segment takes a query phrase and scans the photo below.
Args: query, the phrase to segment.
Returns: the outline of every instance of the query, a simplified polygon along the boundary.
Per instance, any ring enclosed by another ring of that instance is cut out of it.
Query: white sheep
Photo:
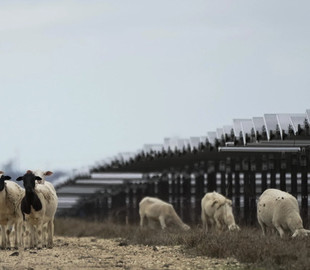
[[[266,235],[266,231],[267,227],[271,228],[275,228],[279,233],[281,238],[283,237],[286,231],[291,231],[293,233],[292,237],[301,236],[305,236],[310,234],[310,230],[306,230],[303,228],[303,224],[302,220],[300,216],[298,203],[295,197],[288,193],[277,189],[268,189],[263,192],[258,201],[257,212],[257,218],[260,225],[262,229],[263,235]]]
[[[228,199],[224,196],[214,191],[215,192],[206,193],[204,197],[202,198],[201,203],[201,217],[202,221],[203,229],[207,234],[209,226],[212,229],[223,230],[227,227],[229,231],[240,230],[239,226],[235,222],[234,216],[232,210],[232,201]]]
[[[21,201],[24,195],[24,190],[19,185],[14,182],[4,180],[9,180],[12,178],[9,176],[5,176],[1,170],[0,173],[0,222],[2,238],[1,245],[3,249],[10,247],[10,234],[12,226],[14,227],[14,234],[15,236],[14,247],[17,248],[21,245],[21,234],[22,218],[22,214],[20,209],[21,205]]]
[[[41,180],[40,176],[35,176],[32,171],[29,170],[25,175],[17,178],[16,180],[19,181],[23,180],[23,182],[25,189],[25,195],[23,199],[21,204],[21,208],[23,215],[25,215],[27,221],[30,227],[31,233],[31,247],[36,246],[39,248],[41,248],[43,244],[44,226],[47,226],[47,247],[52,248],[53,244],[54,226],[54,218],[57,208],[58,203],[58,199],[54,188],[51,188],[49,185],[36,183],[36,180]]]
[[[145,218],[147,219],[149,224],[153,221],[159,221],[162,229],[166,229],[167,225],[170,223],[172,223],[184,230],[189,230],[190,228],[188,225],[184,224],[180,218],[175,211],[174,207],[170,204],[163,201],[157,198],[148,197],[143,198],[139,204],[140,226],[143,227]]]

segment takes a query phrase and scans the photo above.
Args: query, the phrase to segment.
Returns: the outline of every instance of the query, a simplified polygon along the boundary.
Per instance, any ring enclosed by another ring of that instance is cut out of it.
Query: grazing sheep
[[[283,237],[286,231],[291,231],[293,233],[292,237],[301,236],[305,236],[310,234],[310,230],[306,230],[303,228],[303,224],[302,220],[300,216],[298,203],[295,197],[286,192],[280,190],[274,189],[268,189],[263,192],[258,201],[257,214],[257,218],[260,225],[262,229],[263,235],[265,235],[267,227],[271,228],[275,228],[279,233],[281,238]]]
[[[201,217],[203,225],[203,229],[207,234],[208,230],[208,227],[217,229],[218,230],[222,230],[226,228],[231,231],[236,230],[240,230],[239,226],[235,224],[234,216],[232,210],[232,201],[228,199],[222,195],[214,191],[215,192],[206,193],[204,197],[202,198],[201,203]]]
[[[30,227],[31,235],[31,247],[36,246],[39,248],[41,248],[43,244],[44,230],[44,226],[47,225],[47,233],[48,237],[47,242],[47,247],[52,248],[53,244],[54,224],[54,216],[57,209],[58,199],[54,188],[51,188],[49,185],[36,183],[36,180],[42,180],[39,176],[35,176],[32,171],[29,170],[25,175],[17,178],[16,180],[19,181],[23,180],[23,184],[25,188],[25,195],[21,203],[21,208],[23,215],[25,215],[27,221]]]
[[[139,204],[140,224],[142,228],[144,224],[144,220],[146,217],[149,223],[153,221],[159,221],[162,229],[165,229],[169,223],[173,223],[178,226],[182,229],[185,230],[189,230],[190,228],[188,225],[184,224],[180,218],[175,211],[173,206],[172,205],[161,200],[157,198],[149,197],[144,197]]]
[[[4,181],[12,178],[9,176],[5,176],[1,170],[0,172],[0,222],[2,238],[1,244],[1,248],[6,249],[4,248],[10,247],[10,235],[12,226],[14,226],[14,234],[15,236],[14,247],[17,248],[21,245],[21,234],[22,218],[22,214],[20,209],[21,201],[24,195],[24,191],[19,185],[14,182],[10,181]]]

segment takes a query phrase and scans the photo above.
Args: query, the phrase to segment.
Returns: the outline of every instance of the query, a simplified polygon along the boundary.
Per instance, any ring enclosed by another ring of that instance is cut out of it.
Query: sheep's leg
[[[219,218],[216,217],[215,220],[216,226],[219,231],[223,230],[222,229],[222,225],[219,219]]]
[[[40,223],[37,227],[37,234],[36,232],[37,238],[37,247],[38,249],[42,249],[43,245],[43,223]]]
[[[11,230],[10,225],[7,225],[6,228],[6,248],[10,249],[11,247],[11,243],[10,238]]]
[[[30,224],[27,224],[26,221],[23,225],[23,232],[24,236],[22,237],[24,242],[23,245],[24,243],[24,248],[31,248],[31,247],[33,244],[31,237],[32,239],[32,237],[30,233],[31,229]]]
[[[20,240],[19,233],[19,226],[18,222],[15,222],[14,225],[15,230],[14,231],[14,248],[17,249],[18,249],[19,245],[19,238]]]
[[[157,221],[156,223],[153,219],[149,218],[151,219],[147,218],[148,226],[148,227],[152,229],[156,229],[158,224],[157,225]]]
[[[165,219],[164,216],[159,216],[159,220],[161,227],[163,230],[166,229]]]
[[[42,245],[43,247],[47,247],[48,235],[47,237],[48,231],[48,227],[49,225],[47,224],[45,225],[43,225],[42,232]]]
[[[48,248],[52,248],[53,246],[53,242],[54,226],[53,222],[52,220],[48,222],[47,229],[47,238],[48,236],[47,242],[47,246]]]
[[[35,227],[33,226],[35,225],[30,224],[30,248],[33,248],[37,246],[37,231]]]
[[[1,225],[1,237],[2,235],[1,244],[1,249],[5,249],[6,247],[6,227],[5,225]]]
[[[202,211],[201,215],[202,223],[202,227],[204,232],[207,233],[208,231],[208,224],[206,214]]]
[[[20,221],[18,222],[16,222],[15,225],[16,229],[15,238],[15,248],[17,248],[21,246],[22,238],[22,222]]]
[[[211,219],[208,219],[208,222],[207,226],[211,225],[210,226],[210,227],[214,232],[215,228],[215,223],[213,218],[209,218]]]
[[[140,227],[143,227],[144,225],[144,223],[145,215],[141,214],[140,215]]]
[[[279,233],[281,238],[283,238],[283,237],[285,233],[281,226],[277,224],[276,223],[275,227]]]
[[[266,236],[266,225],[262,222],[259,220],[258,221],[262,230],[263,235]]]

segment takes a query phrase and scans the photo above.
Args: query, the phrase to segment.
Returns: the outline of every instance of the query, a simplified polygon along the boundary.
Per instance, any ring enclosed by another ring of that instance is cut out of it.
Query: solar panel
[[[248,119],[246,120],[241,120],[240,125],[241,123],[241,130],[243,137],[244,144],[248,143],[246,141],[246,133],[249,136],[251,136],[252,129],[254,129],[253,123],[252,119]]]
[[[295,133],[297,133],[298,129],[298,125],[301,125],[299,126],[304,127],[304,123],[307,116],[305,115],[307,114],[295,114],[291,116],[291,120],[293,128]]]
[[[217,138],[220,139],[221,139],[224,134],[224,132],[223,128],[217,128],[216,130]]]
[[[278,123],[277,114],[264,114],[265,124],[266,129],[267,133],[267,139],[270,140],[271,138],[270,134],[276,130]]]
[[[190,145],[192,149],[194,148],[198,148],[200,142],[200,138],[198,137],[190,137]]]
[[[215,143],[216,136],[217,136],[216,132],[207,132],[207,136],[210,143],[213,144]]]
[[[247,121],[250,119],[233,119],[233,127],[235,136],[238,138],[240,137],[240,132],[242,132],[241,122],[243,121]]]
[[[225,125],[224,127],[223,125],[223,130],[224,134],[226,134],[230,136],[231,132],[232,129],[233,131],[233,126],[231,125]]]
[[[265,122],[263,117],[253,117],[252,120],[255,131],[256,134],[257,132],[261,134],[263,127],[264,125],[265,127]]]

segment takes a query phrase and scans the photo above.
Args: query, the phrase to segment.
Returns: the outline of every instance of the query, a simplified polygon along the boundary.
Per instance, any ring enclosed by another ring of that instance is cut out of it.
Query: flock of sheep
[[[6,181],[12,178],[6,175],[0,170],[0,223],[2,239],[1,244],[1,249],[10,248],[10,235],[14,231],[14,248],[22,247],[29,248],[41,248],[45,246],[49,248],[53,248],[54,218],[57,209],[58,201],[57,195],[55,189],[51,183],[45,180],[45,177],[53,173],[49,171],[44,172],[40,170],[34,171],[28,170],[24,175],[17,178],[16,181],[23,181],[23,188],[13,181]],[[310,230],[303,229],[303,223],[299,213],[299,207],[296,198],[286,192],[275,189],[268,189],[263,192],[258,201],[257,210],[257,219],[265,236],[267,228],[276,229],[282,238],[287,230],[292,233],[292,237],[310,235]],[[227,229],[231,231],[240,229],[235,221],[232,209],[232,201],[217,192],[212,192],[205,194],[201,201],[201,215],[203,230],[207,233],[209,229],[219,231]],[[162,229],[165,229],[169,223],[174,223],[184,230],[188,230],[191,228],[182,222],[172,205],[157,198],[149,197],[144,197],[139,204],[140,226],[143,227],[147,218],[148,226],[153,226],[155,222],[159,222]]]
[[[2,239],[1,240],[1,249],[10,248],[10,234],[14,231],[14,248],[18,248],[22,246],[26,248],[41,248],[45,246],[51,249],[53,245],[54,223],[54,217],[57,209],[58,201],[55,189],[51,183],[45,180],[45,177],[53,173],[49,171],[44,172],[40,170],[34,171],[28,170],[24,175],[17,178],[16,181],[23,181],[23,188],[13,181],[6,181],[12,178],[6,175],[0,170],[0,222]]]
[[[266,189],[261,195],[258,201],[257,210],[257,218],[263,233],[265,235],[268,227],[271,230],[276,229],[282,238],[286,231],[291,231],[292,237],[301,236],[306,236],[310,234],[310,230],[304,229],[302,220],[300,216],[298,203],[295,197],[286,192],[276,189]],[[221,231],[227,229],[231,231],[239,231],[240,227],[235,222],[232,207],[232,201],[228,199],[224,196],[214,191],[205,194],[201,201],[201,217],[204,233],[210,230]],[[145,223],[146,218],[149,225],[153,227],[156,221],[160,223],[162,229],[165,229],[169,223],[174,224],[187,231],[191,228],[182,221],[175,211],[172,205],[157,198],[149,197],[144,197],[139,204],[140,226],[143,227]]]

